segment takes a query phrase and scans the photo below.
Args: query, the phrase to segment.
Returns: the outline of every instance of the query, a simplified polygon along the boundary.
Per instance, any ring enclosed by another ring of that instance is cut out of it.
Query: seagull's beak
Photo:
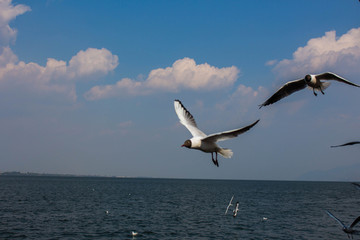
[[[186,147],[183,145],[185,144],[181,145],[181,147]]]

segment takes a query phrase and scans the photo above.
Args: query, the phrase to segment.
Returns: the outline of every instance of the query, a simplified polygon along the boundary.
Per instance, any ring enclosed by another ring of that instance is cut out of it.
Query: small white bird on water
[[[218,153],[227,158],[231,158],[233,154],[232,150],[228,149],[222,148],[216,144],[216,142],[225,140],[236,137],[241,134],[247,131],[259,122],[259,119],[250,125],[245,127],[233,130],[207,135],[200,130],[198,128],[194,118],[191,114],[182,104],[179,100],[175,100],[174,105],[175,111],[181,123],[189,130],[193,137],[190,139],[186,140],[182,146],[183,147],[200,150],[204,152],[211,153],[213,162],[217,167],[219,166],[217,156]],[[213,153],[215,153],[215,158],[213,157]]]
[[[284,85],[268,99],[258,107],[260,108],[274,103],[291,94],[295,92],[303,89],[307,87],[313,90],[313,94],[317,97],[317,93],[314,91],[320,91],[323,95],[325,90],[330,84],[330,82],[323,82],[320,80],[335,80],[353,86],[360,87],[360,86],[345,79],[333,73],[329,72],[324,73],[315,75],[307,74],[304,78],[288,82]]]

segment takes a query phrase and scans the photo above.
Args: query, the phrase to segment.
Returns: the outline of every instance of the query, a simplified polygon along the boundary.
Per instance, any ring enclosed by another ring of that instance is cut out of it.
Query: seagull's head
[[[191,140],[186,140],[182,146],[180,147],[184,147],[191,148],[192,144],[191,145]]]
[[[307,74],[309,75],[306,75],[304,79],[306,83],[309,83],[312,79],[311,75]]]

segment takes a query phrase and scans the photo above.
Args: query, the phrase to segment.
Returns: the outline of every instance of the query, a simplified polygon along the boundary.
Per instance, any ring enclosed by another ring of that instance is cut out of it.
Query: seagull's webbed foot
[[[216,166],[219,167],[218,158],[218,154],[219,153],[215,152],[216,158],[215,162],[216,160]]]
[[[325,94],[321,88],[320,86],[320,90],[323,95]]]
[[[216,165],[218,168],[219,166],[217,158],[217,152],[215,152],[215,154],[216,158],[214,159],[213,155],[213,151],[211,154],[212,156],[212,160],[215,166]]]
[[[316,94],[314,87],[313,89],[313,93],[316,97],[317,96],[317,92]]]

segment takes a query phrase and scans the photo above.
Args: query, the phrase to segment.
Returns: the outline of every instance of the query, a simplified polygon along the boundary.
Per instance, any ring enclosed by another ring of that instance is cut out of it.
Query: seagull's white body
[[[318,91],[321,91],[326,89],[332,83],[328,82],[323,82],[319,80],[322,78],[315,76],[317,75],[309,74],[310,78],[309,79],[311,80],[305,80],[306,83],[308,88],[310,89],[314,89]]]
[[[189,130],[193,137],[185,141],[182,147],[185,147],[200,150],[212,154],[212,159],[215,165],[218,166],[217,153],[221,154],[224,158],[231,158],[233,154],[232,150],[228,149],[222,148],[215,143],[219,141],[223,141],[228,139],[233,138],[247,131],[260,121],[258,120],[248,126],[238,129],[207,135],[198,128],[194,118],[191,114],[182,104],[179,100],[175,100],[174,105],[175,111],[181,123]],[[217,154],[216,155],[216,159],[213,158],[213,153]]]
[[[239,210],[239,202],[237,202],[234,210],[233,211],[233,217],[236,217]]]
[[[270,98],[266,100],[263,104],[259,105],[260,108],[274,103],[291,94],[297,91],[299,91],[307,87],[313,90],[314,95],[317,96],[317,92],[316,94],[315,91],[320,91],[323,95],[325,89],[330,86],[330,82],[324,82],[320,80],[333,80],[357,87],[360,87],[360,86],[345,79],[336,74],[329,72],[324,73],[315,75],[311,74],[306,75],[303,79],[293,80],[295,81],[290,81],[285,84],[273,94]]]

